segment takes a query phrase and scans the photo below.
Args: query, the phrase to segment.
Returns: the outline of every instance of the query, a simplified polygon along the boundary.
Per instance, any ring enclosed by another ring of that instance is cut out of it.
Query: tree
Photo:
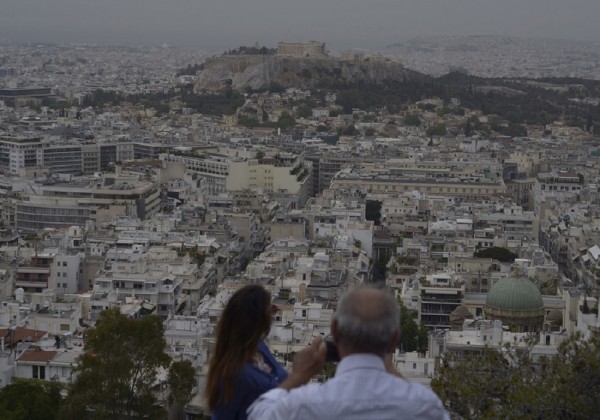
[[[296,114],[297,116],[303,118],[310,118],[312,115],[312,107],[306,104],[303,104],[297,107]]]
[[[379,258],[373,261],[372,279],[374,283],[385,282],[387,270],[387,265],[390,259],[390,254],[383,252],[381,252]]]
[[[464,134],[466,137],[470,137],[472,134],[472,129],[471,125],[470,118],[468,118],[464,126]]]
[[[431,137],[434,136],[442,136],[446,134],[447,130],[445,124],[441,123],[439,123],[427,128],[426,132],[427,136]]]
[[[477,258],[490,258],[495,259],[502,262],[513,262],[517,258],[517,254],[513,253],[507,249],[502,247],[489,247],[491,248],[486,248],[475,252],[474,255]]]
[[[366,220],[373,221],[376,226],[379,226],[381,223],[381,212],[382,202],[378,200],[367,200],[365,206],[365,216]]]
[[[244,114],[240,114],[238,117],[238,125],[242,125],[250,128],[257,127],[261,124],[259,122],[257,117],[250,117]]]
[[[158,370],[169,368],[170,358],[164,351],[166,344],[163,334],[163,324],[160,317],[152,315],[139,319],[131,319],[120,313],[118,308],[103,311],[96,327],[90,330],[85,346],[86,351],[78,360],[78,365],[75,370],[76,378],[70,387],[62,418],[115,418],[119,419],[164,418],[165,412],[159,404],[153,388],[156,384]],[[181,370],[182,366],[176,364],[174,369]],[[184,375],[174,373],[176,378]]]
[[[534,364],[529,356],[535,340],[528,340],[524,346],[508,345],[500,350],[485,348],[481,354],[461,357],[454,355],[446,355],[431,384],[432,388],[440,397],[453,417],[464,418],[518,418],[537,419],[566,418],[579,419],[598,418],[598,408],[597,397],[600,393],[600,335],[596,333],[586,340],[579,334],[571,336],[559,345],[557,354]]]
[[[0,390],[0,418],[10,420],[47,420],[58,419],[59,410],[61,399],[60,391],[62,387],[60,384],[54,381],[47,381],[32,379],[17,379],[11,384],[6,386]]]
[[[498,126],[494,129],[502,134],[507,136],[514,137],[523,137],[527,136],[527,130],[524,126],[519,124],[509,123],[508,127]]]
[[[418,325],[415,319],[415,312],[410,310],[401,303],[400,306],[400,333],[399,346],[402,351],[409,352],[415,351],[424,352],[427,350],[428,342],[428,333],[429,329],[423,324]]]
[[[404,125],[409,126],[413,126],[417,127],[421,125],[421,123],[420,118],[416,115],[412,114],[406,116],[403,121]]]
[[[585,130],[588,132],[593,132],[594,122],[593,123],[593,118],[591,114],[588,114],[586,121],[586,123]]]
[[[358,132],[358,131],[354,125],[349,125],[344,129],[342,130],[342,134],[348,136],[353,136],[357,134]]]
[[[192,389],[196,385],[195,372],[190,361],[184,360],[182,361],[172,362],[167,381],[170,389],[168,400],[169,405],[173,407],[177,413],[178,417],[181,417],[183,413],[183,406],[190,401]]]
[[[285,91],[285,87],[279,83],[275,81],[271,81],[269,85],[269,89],[268,89],[270,93],[281,93]]]
[[[296,124],[295,118],[287,112],[283,112],[278,119],[277,123],[277,127],[284,129],[284,130],[295,126]]]

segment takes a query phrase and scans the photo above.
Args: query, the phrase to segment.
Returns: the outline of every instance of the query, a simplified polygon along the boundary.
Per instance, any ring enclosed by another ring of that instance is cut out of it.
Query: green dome
[[[510,277],[501,280],[494,284],[487,295],[486,302],[486,306],[488,310],[505,312],[503,313],[512,312],[516,315],[528,312],[536,312],[543,311],[544,305],[541,293],[536,285],[526,278],[514,277]]]

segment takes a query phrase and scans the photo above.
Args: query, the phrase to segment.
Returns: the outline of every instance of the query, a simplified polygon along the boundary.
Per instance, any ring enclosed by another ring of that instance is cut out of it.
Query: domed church
[[[497,320],[501,320],[503,324],[509,326],[512,331],[517,332],[534,332],[542,330],[545,315],[544,304],[541,293],[537,286],[527,278],[515,276],[506,278],[499,281],[491,288],[487,295],[484,312],[486,319]]]

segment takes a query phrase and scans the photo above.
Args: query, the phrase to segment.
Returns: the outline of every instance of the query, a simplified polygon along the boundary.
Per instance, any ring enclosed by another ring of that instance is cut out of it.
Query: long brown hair
[[[256,351],[259,341],[267,335],[271,327],[270,294],[260,285],[249,285],[243,287],[234,293],[228,302],[217,325],[216,338],[216,345],[210,363],[205,394],[211,411],[219,404],[226,403],[232,398],[236,377],[242,370],[246,362],[250,360]]]

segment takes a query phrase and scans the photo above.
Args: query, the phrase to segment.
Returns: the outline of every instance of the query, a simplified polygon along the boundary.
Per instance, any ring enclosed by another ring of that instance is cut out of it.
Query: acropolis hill
[[[342,53],[340,58],[326,56],[323,43],[312,41],[307,43],[279,43],[276,55],[228,55],[206,59],[203,70],[199,75],[195,87],[196,91],[216,91],[230,85],[233,89],[242,90],[249,88],[255,90],[266,89],[273,81],[285,87],[295,87],[312,88],[323,85],[363,82],[379,84],[385,80],[403,81],[420,77],[419,73],[404,68],[400,63],[382,55],[367,55],[363,53],[350,52]]]

